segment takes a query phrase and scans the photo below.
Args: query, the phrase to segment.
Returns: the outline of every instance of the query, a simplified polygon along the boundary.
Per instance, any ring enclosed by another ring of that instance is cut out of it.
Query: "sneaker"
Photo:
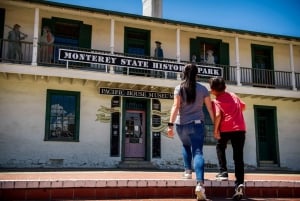
[[[195,194],[197,197],[197,201],[206,200],[205,190],[204,187],[199,184],[198,183],[195,190]]]
[[[185,171],[183,174],[182,178],[185,179],[192,179],[192,172],[190,171]]]
[[[241,200],[244,194],[244,185],[243,184],[239,184],[236,188],[235,186],[235,193],[232,198],[234,199],[232,200]]]
[[[216,175],[216,180],[221,181],[227,181],[228,179],[228,173],[226,172],[221,172]]]

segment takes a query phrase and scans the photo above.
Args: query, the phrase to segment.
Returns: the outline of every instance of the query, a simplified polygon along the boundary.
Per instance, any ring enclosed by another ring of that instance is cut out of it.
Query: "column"
[[[32,59],[32,61],[31,65],[33,66],[37,66],[37,60],[38,44],[38,37],[39,21],[39,8],[35,8],[34,26],[33,41]]]
[[[237,68],[236,69],[236,73],[237,85],[239,86],[243,85],[241,83],[241,72],[240,65],[239,50],[239,39],[237,35],[235,38],[235,48],[236,60],[236,64]]]
[[[111,19],[111,26],[110,41],[110,53],[113,54],[114,54],[114,40],[115,24],[115,20],[113,19]],[[114,67],[111,65],[109,65],[110,69],[109,67],[109,72],[113,74],[114,74]]]
[[[180,55],[180,28],[177,28],[176,33],[176,55],[177,61],[179,64],[181,60]],[[180,73],[177,73],[177,80],[181,80],[180,75]]]
[[[292,85],[293,90],[295,91],[297,90],[296,85],[295,70],[294,65],[294,61],[293,48],[293,44],[290,43],[289,45],[290,49],[290,65],[292,73],[291,75]]]

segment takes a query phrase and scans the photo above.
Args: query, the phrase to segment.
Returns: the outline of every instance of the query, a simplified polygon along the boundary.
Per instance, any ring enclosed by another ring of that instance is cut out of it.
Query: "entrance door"
[[[126,111],[125,120],[125,158],[145,158],[145,113],[144,111],[136,110],[128,110]]]
[[[255,109],[256,125],[257,144],[258,154],[258,160],[259,166],[275,164],[279,165],[278,164],[278,153],[277,136],[276,115],[276,108],[272,107],[255,106],[254,109]]]
[[[254,86],[273,87],[274,83],[273,58],[273,51],[272,47],[257,45],[253,45],[252,43],[252,52],[253,76],[253,82]]]

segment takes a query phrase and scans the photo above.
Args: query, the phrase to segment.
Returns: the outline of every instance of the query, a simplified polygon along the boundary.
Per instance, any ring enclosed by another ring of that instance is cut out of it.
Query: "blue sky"
[[[162,0],[163,4],[163,18],[167,19],[206,25],[260,32],[265,33],[300,37],[300,0]],[[142,0],[52,0],[52,1],[82,6],[102,9],[142,15]]]

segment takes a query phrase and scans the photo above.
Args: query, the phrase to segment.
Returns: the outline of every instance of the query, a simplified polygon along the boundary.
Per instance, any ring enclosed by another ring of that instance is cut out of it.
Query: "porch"
[[[94,54],[111,55],[141,59],[148,61],[157,61],[168,64],[182,64],[189,63],[189,61],[177,61],[176,59],[168,58],[157,60],[152,57],[115,52],[112,54],[107,51],[74,47],[70,46],[56,45],[51,46],[52,52],[51,58],[40,51],[41,49],[50,48],[50,46],[43,46],[39,44],[36,45],[32,42],[21,42],[21,49],[22,51],[20,55],[14,55],[13,57],[8,54],[10,41],[3,39],[1,41],[1,46],[0,59],[2,63],[9,63],[26,65],[51,67],[60,68],[77,69],[103,73],[117,74],[125,76],[129,75],[140,76],[159,79],[170,80],[180,80],[180,72],[176,71],[164,70],[164,67],[155,69],[145,69],[145,67],[136,66],[111,65],[104,62],[67,62],[59,59],[59,50],[62,49],[73,50],[85,52],[89,52]],[[200,63],[195,63],[200,67],[208,67],[221,69],[224,78],[229,85],[245,86],[267,88],[290,90],[300,90],[300,72],[284,71],[262,69],[240,66],[233,66],[219,65],[217,64],[211,65]],[[208,82],[208,79],[212,76],[203,75],[199,75],[199,81]]]

